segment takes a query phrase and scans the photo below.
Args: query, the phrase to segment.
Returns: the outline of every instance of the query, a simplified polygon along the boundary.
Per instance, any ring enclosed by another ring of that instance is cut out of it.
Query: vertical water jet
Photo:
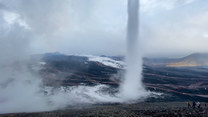
[[[127,67],[125,77],[120,87],[120,93],[123,99],[126,100],[135,100],[141,97],[142,96],[144,96],[145,92],[146,92],[142,84],[142,61],[141,52],[139,52],[138,44],[139,32],[139,0],[128,0],[128,17],[127,36],[127,48],[126,61]]]

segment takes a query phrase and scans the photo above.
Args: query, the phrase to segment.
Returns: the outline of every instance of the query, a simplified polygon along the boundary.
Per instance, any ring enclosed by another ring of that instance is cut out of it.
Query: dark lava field
[[[143,72],[142,77],[143,75],[143,80],[145,88],[148,90],[164,94],[161,98],[149,98],[145,101],[151,102],[160,101],[164,102],[165,101],[188,101],[186,100],[195,101],[208,101],[208,90],[207,92],[208,84],[208,68],[202,66],[192,67],[166,67],[167,61],[161,60],[156,61],[148,59],[144,59]],[[45,54],[42,59],[46,64],[42,66],[40,73],[43,78],[44,84],[50,86],[56,87],[63,86],[91,85],[92,86],[98,84],[105,84],[110,86],[114,88],[117,88],[121,78],[125,72],[124,65],[122,65],[118,68],[113,67],[104,65],[102,62],[93,61],[89,61],[87,57],[81,56],[71,56],[51,54]],[[109,57],[109,58],[118,60],[122,61],[124,59],[121,57]],[[174,60],[169,60],[168,63]]]
[[[62,110],[60,110],[49,112],[29,113],[8,114],[0,115],[0,117],[95,117],[145,117],[207,117],[208,115],[208,107],[201,106],[203,107],[200,108],[193,109],[191,108],[187,108],[187,106],[185,102],[157,102],[153,103],[147,102],[140,102],[142,103],[130,104],[124,104],[104,105],[93,105],[85,107],[70,108]],[[201,104],[204,105],[204,103]]]
[[[170,63],[184,61],[185,59],[170,60],[158,59],[157,60],[144,58],[143,65],[143,70],[142,74],[143,78],[143,82],[146,89],[150,91],[162,94],[162,95],[154,97],[150,97],[140,102],[132,104],[121,104],[117,103],[105,104],[83,105],[75,107],[70,107],[60,110],[52,111],[48,112],[30,113],[24,113],[6,114],[0,115],[0,117],[75,117],[83,117],[102,116],[107,117],[111,116],[122,117],[132,117],[136,116],[153,117],[179,117],[183,116],[192,117],[204,117],[208,116],[208,107],[204,105],[207,104],[208,100],[208,68],[205,66],[179,67],[174,67],[166,66]],[[41,75],[44,85],[52,87],[57,88],[64,86],[77,86],[81,85],[90,86],[94,86],[98,84],[104,84],[110,86],[110,88],[118,89],[119,84],[121,79],[125,72],[125,65],[116,63],[112,61],[108,60],[107,61],[117,65],[117,67],[106,65],[102,62],[96,61],[90,61],[88,57],[84,56],[70,56],[59,54],[46,54],[43,56],[41,56],[41,65],[40,62],[40,57],[33,57],[31,62],[28,67],[32,71],[37,68],[40,75]],[[197,101],[201,102],[201,108],[188,108],[186,102],[188,101]],[[113,60],[123,61],[123,57],[107,57]]]

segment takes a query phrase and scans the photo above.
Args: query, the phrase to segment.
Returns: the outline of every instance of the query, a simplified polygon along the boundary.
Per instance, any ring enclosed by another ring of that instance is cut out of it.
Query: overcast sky
[[[20,52],[28,52],[31,54],[50,52],[56,52],[56,51],[67,54],[88,54],[103,55],[101,54],[110,55],[124,55],[126,50],[127,1],[128,0],[0,0],[0,49],[12,53],[14,49]],[[146,56],[181,56],[196,52],[208,52],[208,31],[207,33],[208,25],[208,1],[204,0],[140,0],[140,46]]]

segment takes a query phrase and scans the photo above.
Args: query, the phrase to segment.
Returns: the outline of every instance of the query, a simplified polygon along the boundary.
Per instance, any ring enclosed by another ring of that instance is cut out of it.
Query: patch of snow
[[[124,63],[123,61],[114,60],[108,57],[94,56],[90,55],[86,55],[84,56],[88,57],[89,61],[93,61],[102,63],[104,65],[112,67],[121,69],[122,67],[123,69]]]
[[[46,66],[46,62],[38,62],[37,64],[33,64],[31,67],[33,70],[38,71],[42,69],[45,64]]]
[[[45,62],[39,62],[39,65],[45,65],[47,63]]]

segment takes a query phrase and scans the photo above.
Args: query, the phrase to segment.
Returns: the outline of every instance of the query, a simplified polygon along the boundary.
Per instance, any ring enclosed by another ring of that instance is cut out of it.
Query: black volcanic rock
[[[117,74],[118,70],[115,68],[103,65],[102,63],[91,61],[89,61],[87,57],[77,56],[56,55],[47,55],[43,57],[43,62],[44,60],[47,64],[44,67],[40,72],[46,81],[50,81],[45,83],[49,85],[50,85],[51,80],[56,80],[56,82],[61,80],[62,84],[70,85],[70,84],[74,85],[78,85],[81,83],[83,83],[89,85],[100,83],[107,84],[105,83],[109,83],[113,82],[109,79],[113,74]],[[53,79],[51,79],[50,74],[54,74],[52,75],[56,77]]]
[[[42,60],[46,63],[39,72],[43,79],[44,84],[48,86],[52,86],[56,87],[65,86],[88,85],[93,86],[91,85],[104,84],[116,88],[119,86],[119,83],[125,73],[125,69],[120,69],[109,66],[107,66],[100,62],[93,61],[89,61],[88,57],[80,56],[70,56],[59,54],[48,54],[44,55]],[[154,64],[154,60],[149,59],[150,63],[148,65],[144,63],[143,68],[143,81],[146,88],[148,90],[156,92],[164,93],[164,98],[150,98],[146,101],[180,101],[193,100],[206,101],[208,98],[208,69],[201,67],[173,67],[159,66]],[[196,58],[192,56],[199,56],[197,55],[190,55],[193,57],[185,57],[185,59],[189,58]],[[172,60],[166,60],[166,62],[160,64],[166,64]],[[157,60],[156,62],[157,64],[163,61]],[[183,58],[178,60],[184,59]]]
[[[208,114],[208,108],[203,106],[200,108],[193,109],[187,107],[186,102],[165,102],[149,103],[141,102],[143,103],[129,104],[115,104],[109,105],[111,104],[105,105],[92,105],[87,107],[83,106],[82,108],[77,107],[67,108],[63,110],[59,110],[50,112],[30,113],[22,113],[14,114],[16,113],[6,114],[0,115],[2,117],[41,117],[69,117],[112,117],[110,116],[117,117],[130,117],[128,116],[137,117],[206,117]],[[204,103],[201,104],[204,105]]]

